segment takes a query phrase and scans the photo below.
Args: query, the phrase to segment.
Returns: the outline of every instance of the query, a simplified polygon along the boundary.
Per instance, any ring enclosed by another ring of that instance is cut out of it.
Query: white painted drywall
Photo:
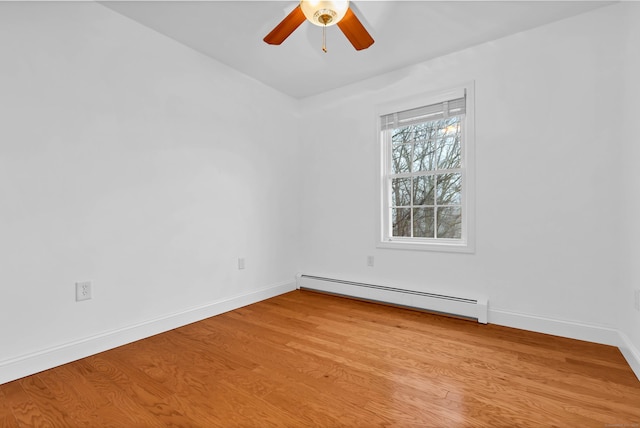
[[[0,363],[78,340],[286,282],[292,282],[296,270],[297,214],[292,196],[298,194],[296,166],[298,157],[293,100],[94,2],[4,2],[0,4],[0,302]],[[75,281],[93,281],[93,300],[75,303]],[[237,270],[237,257],[246,258],[246,270]]]
[[[301,129],[311,130],[301,135],[305,162],[301,215],[301,272],[463,295],[486,295],[491,310],[616,329],[622,302],[618,274],[620,251],[618,220],[625,199],[620,181],[619,147],[622,143],[619,105],[624,86],[625,52],[618,48],[634,22],[622,19],[632,8],[636,14],[640,5],[634,3],[608,7],[422,63],[305,100]],[[424,252],[376,248],[376,164],[375,105],[419,93],[439,90],[472,80],[476,86],[476,214],[477,242],[475,254]],[[366,266],[367,255],[375,255],[375,267]],[[633,116],[639,114],[637,99],[633,100]],[[637,44],[625,53],[638,56]]]
[[[621,50],[623,55],[624,73],[622,77],[624,88],[621,99],[624,110],[620,123],[622,130],[617,164],[621,169],[622,196],[613,205],[620,221],[620,238],[621,244],[619,273],[621,284],[621,295],[619,311],[621,330],[635,348],[637,364],[636,371],[640,374],[640,312],[633,307],[634,290],[640,290],[640,122],[638,118],[640,114],[640,25],[640,7],[625,6],[625,13],[620,20],[627,29],[626,36],[616,48]]]

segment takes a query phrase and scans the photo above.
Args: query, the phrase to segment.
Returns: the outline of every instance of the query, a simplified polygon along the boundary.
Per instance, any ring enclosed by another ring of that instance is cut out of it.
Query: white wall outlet
[[[372,267],[374,266],[374,256],[367,256],[367,266]]]
[[[634,292],[634,308],[638,311],[640,311],[640,289],[635,289]]]
[[[76,301],[81,301],[88,300],[92,298],[92,284],[88,281],[82,282],[75,282],[76,290]]]
[[[245,259],[243,258],[238,258],[238,269],[241,270],[245,269]]]

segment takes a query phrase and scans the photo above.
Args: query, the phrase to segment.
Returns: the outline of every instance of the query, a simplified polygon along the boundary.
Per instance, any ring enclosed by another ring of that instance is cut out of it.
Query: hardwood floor
[[[433,315],[303,291],[296,291],[0,386],[0,427],[306,427],[310,426],[399,427],[640,427],[640,383],[616,348]]]

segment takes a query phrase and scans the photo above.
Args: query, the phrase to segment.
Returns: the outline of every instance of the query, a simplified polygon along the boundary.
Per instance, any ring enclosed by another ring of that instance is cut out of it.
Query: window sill
[[[474,253],[476,248],[468,242],[416,242],[396,240],[394,241],[379,241],[376,248],[387,249],[419,251],[447,252],[462,253]]]

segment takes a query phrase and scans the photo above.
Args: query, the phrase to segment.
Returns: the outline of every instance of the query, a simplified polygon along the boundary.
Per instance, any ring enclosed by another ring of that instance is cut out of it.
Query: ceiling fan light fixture
[[[347,0],[328,1],[322,0],[301,0],[300,5],[301,9],[308,21],[318,26],[329,26],[337,24],[345,15],[349,8],[349,1]]]
[[[281,45],[306,19],[318,26],[323,27],[323,51],[326,51],[325,41],[326,27],[336,24],[356,50],[366,49],[373,44],[374,40],[349,6],[349,0],[337,1],[305,0],[301,0],[299,5],[294,8],[263,40],[269,45]]]

